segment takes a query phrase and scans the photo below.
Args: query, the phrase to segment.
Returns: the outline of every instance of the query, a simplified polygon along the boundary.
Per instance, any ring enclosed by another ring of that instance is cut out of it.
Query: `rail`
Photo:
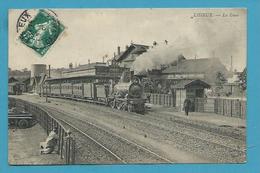
[[[70,132],[63,126],[61,122],[53,117],[49,112],[37,105],[20,99],[9,97],[8,99],[9,103],[8,104],[13,107],[14,106],[19,110],[23,110],[32,114],[33,116],[38,122],[45,131],[46,131],[47,135],[56,127],[58,128],[58,145],[57,154],[59,154],[61,159],[64,159],[66,164],[74,164],[75,162],[75,150],[76,142],[74,138],[72,137]]]

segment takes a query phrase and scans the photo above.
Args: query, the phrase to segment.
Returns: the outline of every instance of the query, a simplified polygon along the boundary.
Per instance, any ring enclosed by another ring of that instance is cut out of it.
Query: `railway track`
[[[176,120],[171,117],[169,119],[165,119],[158,117],[158,114],[151,115],[142,115],[134,113],[133,114],[132,112],[130,116],[125,116],[120,113],[115,111],[113,115],[111,114],[112,116],[116,116],[117,118],[126,119],[131,120],[129,121],[134,121],[147,124],[154,126],[156,126],[161,129],[167,131],[176,131],[180,133],[186,133],[184,134],[190,133],[190,135],[195,136],[202,139],[207,138],[207,140],[215,142],[217,144],[223,145],[229,148],[240,150],[240,148],[245,148],[245,139],[238,139],[232,136],[228,135],[224,135],[221,133],[219,133],[213,129],[213,133],[209,128],[205,129],[205,128],[198,126],[200,125],[194,126],[195,125],[189,123],[185,123],[185,122],[180,120],[174,121]],[[236,146],[240,146],[237,149]],[[179,129],[178,131],[175,129]]]
[[[226,142],[222,145],[230,146],[227,144],[232,142],[236,144],[241,145],[241,148],[245,148],[245,136],[241,134],[235,134],[235,136],[233,132],[226,132],[230,130],[231,129],[227,129],[225,133],[225,129],[224,128],[221,132],[219,129],[219,127],[208,127],[205,125],[193,124],[189,122],[186,122],[180,118],[172,116],[167,119],[163,119],[155,115],[159,115],[154,113],[152,116],[148,115],[149,117],[149,119],[153,119],[153,120],[158,122],[159,121],[166,123],[170,123],[169,122],[175,127],[182,129],[184,129],[192,133],[196,133],[196,135],[203,137],[203,135],[207,135],[211,140],[215,140],[220,141],[220,140]],[[235,147],[230,147],[233,148]]]
[[[126,162],[121,158],[106,147],[102,144],[77,127],[68,122],[58,118],[59,121],[67,126],[73,132],[73,136],[77,136],[80,141],[77,140],[77,143],[80,143],[81,148],[90,147],[88,146],[92,144],[96,147],[91,148],[91,151],[96,151],[99,153],[92,153],[87,155],[89,156],[84,155],[84,150],[82,153],[80,152],[77,153],[80,154],[80,158],[77,159],[77,163],[85,163],[86,159],[90,160],[90,157],[97,156],[98,156],[98,158],[92,159],[91,163],[95,162],[97,160],[102,163],[119,163],[125,164]],[[83,139],[86,138],[88,139]]]
[[[214,125],[213,124],[210,126],[216,126],[214,127],[209,127],[209,125],[205,124],[200,123],[202,122],[198,122],[195,120],[190,120],[186,119],[184,122],[182,118],[175,116],[172,114],[168,112],[160,112],[161,115],[165,117],[163,118],[167,118],[170,120],[188,127],[192,129],[197,129],[201,130],[206,131],[209,133],[216,134],[220,136],[226,136],[235,140],[245,140],[245,134],[241,131],[243,131],[242,129],[239,131],[236,129],[233,130],[219,127],[220,126]],[[154,118],[159,118],[158,116],[158,112],[149,112],[149,116],[150,115]]]
[[[152,123],[151,119],[146,120],[142,120],[139,116],[144,116],[137,114],[131,113],[131,115],[126,117],[126,116],[121,115],[121,111],[113,111],[113,114],[106,114],[105,116],[116,116],[122,119],[126,120],[130,120],[128,123],[137,128],[145,125],[154,133],[158,133],[154,136],[158,136],[167,133],[172,138],[167,139],[174,143],[178,143],[177,147],[182,146],[186,151],[198,153],[201,155],[206,154],[203,152],[207,151],[207,155],[217,157],[217,161],[222,162],[242,162],[245,158],[245,146],[241,145],[244,141],[229,136],[225,136],[216,132],[211,132],[207,129],[195,128],[196,127],[181,123],[182,124],[178,124],[178,122],[168,122],[165,120],[160,120],[155,118],[153,121],[157,123]],[[174,128],[168,129],[170,128],[165,128],[162,124],[166,123],[173,123]],[[102,113],[103,109],[100,109],[98,114],[104,116]],[[158,122],[162,122],[159,126]],[[236,142],[240,143],[237,146]]]
[[[144,120],[140,119],[141,114],[135,116],[132,112],[131,115],[127,117],[121,115],[120,112],[114,112],[113,116],[117,116],[123,119],[129,119],[135,122],[131,124],[136,128],[144,126],[146,127],[155,133],[158,133],[154,136],[159,136],[159,134],[168,134],[167,140],[174,143],[178,143],[177,147],[180,146],[186,150],[190,152],[195,152],[201,155],[205,154],[204,151],[206,151],[207,155],[217,157],[217,161],[226,162],[242,162],[245,157],[245,141],[232,138],[233,137],[220,135],[216,133],[212,133],[206,130],[197,129],[193,127],[187,127],[181,126],[176,123],[156,119],[156,122],[152,122],[151,120]],[[164,127],[165,123],[172,124],[173,128]],[[157,124],[161,121],[164,123]],[[132,122],[128,122],[129,126]]]
[[[49,112],[56,118],[64,124],[75,130],[73,131],[79,134],[77,138],[81,140],[81,144],[80,148],[84,148],[84,147],[85,142],[89,143],[89,141],[100,147],[98,148],[106,152],[97,153],[103,159],[107,157],[101,154],[110,155],[108,159],[110,161],[104,160],[97,159],[100,161],[97,163],[123,163],[121,164],[130,163],[174,163],[174,162],[154,152],[149,149],[142,146],[119,135],[109,131],[103,128],[85,120],[77,119],[74,115],[52,107],[52,108],[44,106],[43,108]],[[87,140],[83,140],[82,138],[87,138]],[[85,155],[82,152],[81,155]],[[82,161],[85,163],[87,162]]]

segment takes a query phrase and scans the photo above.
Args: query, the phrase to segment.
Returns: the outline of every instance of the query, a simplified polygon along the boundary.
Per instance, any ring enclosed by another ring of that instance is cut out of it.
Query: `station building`
[[[174,85],[183,80],[190,80],[199,79],[204,81],[212,85],[214,85],[216,80],[216,74],[217,72],[221,72],[226,78],[230,76],[231,75],[229,71],[226,68],[220,61],[218,58],[205,58],[201,59],[179,59],[175,64],[168,67],[161,72],[161,76],[165,85],[169,86]]]
[[[70,68],[63,71],[62,72],[62,78],[84,77],[91,77],[89,76],[96,77],[102,77],[100,76],[107,77],[111,77],[120,78],[120,77],[125,70],[130,69],[123,67],[121,67],[116,64],[107,65],[106,63],[98,62],[94,62],[96,63],[91,63],[83,65],[79,65],[79,66],[74,68],[70,67]]]
[[[133,42],[130,46],[126,46],[126,48],[124,52],[122,52],[120,51],[120,47],[118,47],[118,52],[114,59],[121,67],[130,68],[132,67],[133,63],[136,59],[139,56],[145,52],[149,49],[149,46],[140,44],[133,44]]]

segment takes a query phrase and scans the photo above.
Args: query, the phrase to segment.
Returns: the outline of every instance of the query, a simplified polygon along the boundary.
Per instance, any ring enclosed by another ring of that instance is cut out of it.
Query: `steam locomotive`
[[[138,79],[136,79],[132,82],[124,83],[125,82],[120,82],[114,86],[114,90],[110,96],[108,98],[108,102],[111,107],[114,108],[131,112],[144,113],[145,111],[145,105],[146,99],[143,98],[143,87]]]
[[[135,77],[135,79],[129,82],[120,81],[116,84],[111,80],[107,82],[83,82],[83,81],[76,83],[72,81],[61,81],[63,80],[53,82],[53,79],[47,79],[43,86],[43,95],[45,96],[62,98],[66,98],[87,101],[100,104],[106,105],[112,108],[126,111],[139,113],[143,114],[145,111],[145,105],[146,99],[144,98],[144,94],[143,87],[139,79]]]

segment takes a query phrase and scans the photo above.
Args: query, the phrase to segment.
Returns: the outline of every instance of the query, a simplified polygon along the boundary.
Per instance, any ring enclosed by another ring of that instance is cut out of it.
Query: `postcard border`
[[[17,173],[33,173],[37,171],[39,173],[48,171],[49,172],[60,172],[69,173],[72,171],[77,171],[78,173],[89,172],[103,173],[114,172],[119,173],[123,172],[127,173],[134,172],[147,172],[151,173],[158,172],[180,172],[209,173],[220,172],[224,173],[239,172],[257,172],[260,167],[260,125],[256,122],[260,122],[260,116],[258,115],[260,111],[260,107],[258,103],[260,96],[260,92],[257,91],[260,89],[260,83],[257,79],[260,65],[260,58],[256,58],[260,55],[260,49],[258,48],[260,39],[260,21],[259,23],[260,14],[259,10],[260,4],[260,0],[250,0],[246,1],[240,0],[228,0],[224,1],[214,0],[209,1],[203,0],[198,0],[194,1],[190,0],[185,0],[179,1],[175,0],[171,1],[165,0],[112,0],[108,1],[104,0],[94,0],[90,1],[78,0],[63,1],[53,0],[37,0],[39,1],[28,0],[24,1],[14,0],[2,1],[0,3],[1,8],[0,13],[0,51],[0,59],[1,57],[0,70],[1,81],[0,90],[0,149],[0,172]],[[177,164],[171,165],[167,164],[145,165],[97,165],[81,166],[80,165],[72,166],[8,166],[8,152],[7,109],[8,103],[7,105],[8,61],[8,10],[14,8],[18,9],[41,8],[84,8],[82,7],[89,8],[247,8],[247,19],[248,26],[247,33],[247,59],[248,73],[247,110],[247,162],[244,164]]]

